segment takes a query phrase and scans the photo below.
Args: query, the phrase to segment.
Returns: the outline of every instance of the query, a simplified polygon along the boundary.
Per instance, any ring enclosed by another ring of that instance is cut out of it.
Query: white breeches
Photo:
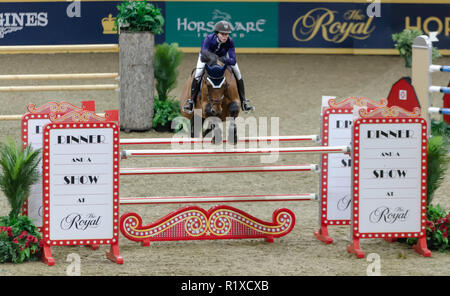
[[[204,71],[205,63],[204,64],[201,60],[200,54],[197,62],[196,69],[194,76],[194,78],[198,80],[202,75]],[[237,63],[234,65],[230,65],[233,71],[235,76],[236,76],[237,80],[241,80],[242,78],[242,76],[239,68]]]

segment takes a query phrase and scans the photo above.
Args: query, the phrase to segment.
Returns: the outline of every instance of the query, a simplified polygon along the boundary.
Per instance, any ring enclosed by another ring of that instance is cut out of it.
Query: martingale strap
[[[210,82],[213,88],[221,88],[226,79],[224,78],[226,77],[223,77],[219,79],[211,78],[208,76],[206,79]]]
[[[222,86],[225,81],[225,74],[226,66],[223,67],[216,64],[211,66],[206,65],[207,78],[213,87],[214,88],[218,88],[222,87]]]

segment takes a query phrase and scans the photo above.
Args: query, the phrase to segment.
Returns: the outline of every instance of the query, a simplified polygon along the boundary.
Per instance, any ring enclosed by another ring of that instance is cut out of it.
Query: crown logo
[[[117,29],[115,25],[115,16],[113,19],[112,14],[109,14],[108,17],[103,18],[102,20],[103,34],[117,34]]]

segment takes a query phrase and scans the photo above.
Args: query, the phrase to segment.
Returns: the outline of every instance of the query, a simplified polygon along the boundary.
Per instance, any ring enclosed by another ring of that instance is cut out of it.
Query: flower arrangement
[[[37,229],[32,222],[27,216],[19,216],[12,220],[7,217],[0,217],[0,263],[10,262],[15,263],[21,263],[25,261],[36,261],[41,257],[42,243],[41,236]]]
[[[39,175],[38,167],[41,158],[40,154],[40,150],[33,150],[30,145],[23,149],[12,140],[10,140],[5,144],[0,145],[0,166],[2,170],[0,174],[0,187],[7,199],[11,208],[9,215],[0,217],[0,263],[8,262],[19,263],[40,259],[42,246],[41,236],[37,229],[29,217],[20,215],[20,211],[24,202],[29,194],[31,186],[39,180]]]
[[[434,250],[438,250],[442,252],[449,249],[448,233],[448,229],[450,226],[450,213],[446,214],[439,204],[435,207],[431,204],[427,206],[427,228],[426,233],[427,245],[429,249]],[[418,239],[410,238],[406,240],[408,244],[415,244]]]

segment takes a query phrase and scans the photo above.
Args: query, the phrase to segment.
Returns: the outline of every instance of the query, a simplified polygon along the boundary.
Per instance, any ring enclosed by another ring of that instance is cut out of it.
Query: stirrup
[[[192,99],[188,99],[182,108],[183,110],[183,112],[190,114],[193,112],[194,106],[194,101]]]

